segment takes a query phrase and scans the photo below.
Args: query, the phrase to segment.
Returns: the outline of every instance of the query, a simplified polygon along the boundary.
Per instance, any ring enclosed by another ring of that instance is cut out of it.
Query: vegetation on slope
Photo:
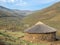
[[[16,17],[4,17],[0,18],[0,29],[4,29],[2,30],[0,30],[0,43],[4,43],[5,45],[46,45],[44,44],[49,45],[50,43],[45,44],[47,43],[42,44],[44,43],[37,44],[35,43],[33,44],[33,43],[22,40],[20,37],[24,36],[24,32],[23,34],[20,30],[22,30],[26,29],[31,26],[35,24],[36,22],[41,21],[46,24],[50,26],[55,27],[57,29],[58,29],[57,35],[60,36],[60,5],[59,7],[60,3],[60,2],[58,3],[57,3],[49,7],[42,10],[35,11],[35,12],[31,14],[24,18],[22,22],[19,21],[21,21],[20,18]],[[55,43],[55,45],[59,44],[60,45],[59,43],[60,43],[60,40],[59,42],[55,42],[54,41],[52,45],[54,45]],[[18,32],[14,32],[14,31],[18,30],[20,31]],[[9,30],[13,30],[13,32],[11,31],[6,31]],[[2,12],[2,14],[3,14],[3,13]],[[60,37],[59,36],[59,38],[60,38]]]
[[[56,26],[53,25],[60,26],[60,22],[59,24],[60,20],[60,5],[59,7],[60,3],[60,2],[56,4],[54,4],[54,5],[42,10],[36,11],[33,13],[24,18],[22,22],[25,24],[32,25],[39,21],[45,22],[44,23],[54,27]],[[59,28],[60,29],[59,27],[57,27],[55,28]]]
[[[24,35],[24,33],[23,33],[19,31],[20,32],[15,32],[3,30],[0,30],[0,45],[58,45],[59,44],[60,45],[60,41],[55,41],[57,42],[53,41],[55,42],[46,42],[34,43],[26,41],[22,39]]]
[[[24,9],[24,11],[18,10],[14,11],[16,10],[9,9],[2,6],[0,6],[0,29],[1,29],[5,30],[3,29],[8,30],[17,31],[21,30],[20,27],[21,23],[20,25],[21,22],[19,22],[23,19],[21,18],[24,18],[27,13],[29,13],[26,9],[26,13]],[[25,14],[24,15],[24,13],[25,13]]]
[[[46,24],[57,29],[58,31],[58,36],[60,33],[60,2],[57,3],[49,7],[42,10],[35,11],[35,12],[31,14],[24,18],[22,22],[23,22],[24,26],[23,24],[23,27],[27,25],[28,25],[28,27],[32,26],[33,25],[39,21],[41,21]]]
[[[0,40],[1,44],[2,42],[6,45],[38,45],[36,44],[38,43],[34,44],[30,42],[28,42],[26,41],[21,39],[22,36],[24,36],[24,33],[20,32],[15,32],[3,30],[0,30]],[[41,42],[41,44],[42,44],[42,43]]]

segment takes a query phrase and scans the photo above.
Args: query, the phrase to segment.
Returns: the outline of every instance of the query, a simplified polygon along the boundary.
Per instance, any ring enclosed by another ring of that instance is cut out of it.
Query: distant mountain
[[[0,17],[4,17],[13,16],[15,15],[11,12],[13,11],[9,9],[2,6],[0,6]]]
[[[7,7],[0,6],[0,16],[24,16],[32,12],[33,11],[25,10],[16,10],[5,8]]]
[[[26,15],[28,13],[28,11],[21,11],[20,10],[18,11],[18,10],[8,9],[9,8],[3,7],[3,6],[0,6],[0,29],[6,29],[6,30],[18,30],[17,28],[20,26],[20,22]],[[20,29],[19,30],[20,30]]]
[[[53,5],[42,10],[38,10],[33,13],[28,15],[28,16],[24,18],[22,22],[26,25],[23,26],[27,25],[31,26],[35,24],[36,22],[40,21],[44,22],[44,23],[56,28],[56,29],[60,30],[60,2],[54,4]]]
[[[24,10],[12,10],[19,15],[20,14],[24,16],[25,16],[33,12],[34,11]]]

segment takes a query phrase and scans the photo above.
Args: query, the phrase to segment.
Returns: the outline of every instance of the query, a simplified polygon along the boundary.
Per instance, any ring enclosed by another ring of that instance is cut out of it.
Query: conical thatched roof
[[[29,28],[23,32],[32,33],[47,33],[56,32],[56,29],[53,28],[49,26],[42,23],[43,22],[39,22],[33,26],[30,28]]]

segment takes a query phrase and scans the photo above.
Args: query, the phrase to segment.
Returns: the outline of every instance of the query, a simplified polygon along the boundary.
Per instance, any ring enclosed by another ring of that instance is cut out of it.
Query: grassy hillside
[[[20,21],[22,20],[22,18],[26,17],[25,16],[28,12],[29,11],[24,12],[26,11],[20,11],[22,10],[17,11],[19,10],[14,10],[6,8],[7,7],[0,6],[0,29],[7,30],[13,30],[14,31],[21,30],[20,27],[21,23],[20,25]],[[25,14],[24,15],[24,13],[25,13]]]
[[[22,22],[23,22],[24,26],[26,25],[31,26],[35,24],[36,22],[41,21],[46,24],[50,26],[56,28],[60,33],[60,2],[59,2],[55,4],[53,4],[53,5],[42,10],[35,11],[35,12],[31,14],[24,18]]]
[[[31,14],[24,18],[22,22],[24,29],[25,29],[33,25],[39,21],[41,21],[46,24],[57,29],[57,34],[59,37],[60,39],[60,5],[59,7],[60,3],[59,1],[58,3],[54,4],[53,5],[42,10],[35,11],[35,12]]]
[[[16,14],[10,9],[6,8],[2,6],[0,6],[0,29],[10,30],[14,30],[12,29],[18,25],[16,24],[21,22],[20,21],[23,17],[24,16],[20,16],[20,17],[16,15],[18,14]]]
[[[0,30],[0,45],[60,45],[60,41],[54,42],[45,42],[41,43],[43,42],[37,43],[33,43],[23,40],[22,38],[24,35],[24,33],[23,33],[19,31],[20,32],[15,32],[3,30]]]
[[[38,10],[38,11],[36,11],[34,13],[30,14],[24,18],[23,20],[21,21],[21,18],[19,17],[20,15],[19,16],[16,16],[14,15],[11,17],[11,15],[8,16],[8,15],[5,15],[5,16],[1,15],[2,17],[0,17],[0,45],[4,44],[3,45],[60,45],[60,40],[55,42],[46,42],[46,43],[31,43],[31,42],[27,42],[28,41],[22,40],[22,38],[24,36],[24,33],[21,32],[20,30],[23,30],[35,24],[36,22],[41,21],[50,26],[55,27],[57,29],[57,35],[59,35],[57,37],[60,36],[60,2],[55,4],[47,8],[43,9],[43,10]],[[16,31],[16,30],[19,30],[19,32]],[[9,31],[9,30],[13,30],[13,31]],[[0,13],[0,14],[2,13],[3,14],[3,12]],[[6,9],[6,8],[5,8]],[[11,11],[11,10],[10,10]],[[17,13],[17,12],[16,12]],[[4,13],[5,14],[5,13]],[[7,14],[7,13],[6,13]],[[21,21],[21,22],[20,21]],[[15,31],[16,31],[16,32]],[[60,38],[60,37],[59,38]]]

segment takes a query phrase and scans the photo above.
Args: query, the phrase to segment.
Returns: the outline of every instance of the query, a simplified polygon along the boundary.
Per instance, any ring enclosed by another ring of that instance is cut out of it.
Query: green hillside
[[[25,10],[22,11],[22,10],[13,10],[13,9],[8,9],[9,8],[3,7],[3,6],[0,6],[0,31],[2,29],[2,30],[13,30],[13,31],[20,30],[20,22],[22,20],[22,18],[24,18],[28,12],[29,13],[28,10],[26,10],[26,13]],[[31,11],[30,11],[31,12]],[[25,13],[25,14],[24,14]]]
[[[24,18],[22,22],[23,22],[24,25],[28,25],[31,26],[36,23],[36,22],[41,21],[46,24],[55,28],[60,31],[60,2],[59,2],[55,4],[53,4],[53,5],[42,10],[35,11],[35,12],[31,14]]]
[[[22,17],[21,15],[19,15],[20,13],[19,13],[20,11],[17,10],[18,11],[12,12],[10,9],[7,9],[3,7],[0,7],[4,9],[0,9],[0,45],[60,45],[60,40],[57,41],[54,41],[54,42],[46,42],[46,43],[31,43],[31,42],[27,42],[27,41],[23,40],[24,34],[22,31],[33,25],[37,22],[39,21],[42,21],[44,23],[48,25],[57,29],[57,36],[56,36],[58,39],[60,39],[60,2],[57,3],[52,5],[53,5],[42,10],[38,10],[32,13],[32,14],[30,14],[25,17],[24,16]],[[3,11],[1,12],[1,10]],[[9,12],[8,14],[7,12]],[[12,30],[11,32],[10,30]],[[19,31],[17,31],[18,29]],[[20,31],[20,30],[22,30]],[[24,13],[25,14],[25,13]],[[21,17],[21,18],[20,17]],[[24,17],[24,18],[23,17]]]
[[[17,27],[17,26],[20,22],[20,20],[24,17],[20,15],[20,17],[16,15],[18,14],[16,14],[10,9],[6,8],[2,6],[0,6],[0,31],[1,29],[4,30],[13,30],[13,28]],[[18,23],[18,24],[17,25],[17,23]]]

